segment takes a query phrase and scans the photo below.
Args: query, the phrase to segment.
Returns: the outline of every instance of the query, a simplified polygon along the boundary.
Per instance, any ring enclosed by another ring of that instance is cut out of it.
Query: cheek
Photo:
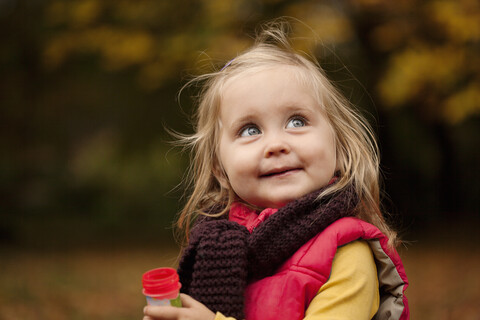
[[[337,152],[335,146],[336,145],[333,145],[330,150],[329,153],[329,157],[331,164],[331,169],[333,172],[333,173],[337,171],[339,167],[339,161],[337,156]]]
[[[241,161],[239,160],[239,156],[236,151],[231,144],[226,143],[220,145],[219,154],[220,159],[220,163],[229,181],[237,175],[237,171],[241,169]]]
[[[317,148],[310,148],[309,157],[310,161],[315,164],[315,166],[319,171],[319,173],[326,174],[330,175],[330,171],[334,172],[339,166],[339,161],[337,157],[336,147],[334,142],[330,141],[318,146]]]
[[[334,136],[333,134],[331,147],[332,157],[334,160],[335,172],[337,172],[340,168],[342,164],[342,158],[339,146],[337,144],[337,139],[335,135]]]
[[[329,132],[325,135],[328,137],[328,142],[325,146],[325,155],[328,160],[327,161],[331,162],[332,170],[336,171],[338,167],[339,163],[337,155],[336,137],[334,131],[333,133],[333,128],[330,128]]]
[[[339,171],[342,166],[342,158],[341,154],[337,151],[335,153],[335,171]]]
[[[241,157],[237,156],[231,156],[233,157],[228,157],[226,163],[224,163],[224,167],[229,179],[240,179],[246,174],[250,171],[248,166],[248,162],[244,161],[245,160]]]
[[[223,138],[220,142],[218,151],[219,159],[221,165],[224,169],[230,179],[234,176],[240,174],[249,170],[249,168],[252,164],[251,153],[248,148],[243,147],[245,146],[240,146],[233,141],[227,139],[223,140]]]

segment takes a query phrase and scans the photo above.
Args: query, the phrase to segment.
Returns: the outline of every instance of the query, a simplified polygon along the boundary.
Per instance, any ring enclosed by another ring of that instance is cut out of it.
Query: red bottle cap
[[[159,268],[148,271],[143,274],[142,281],[143,286],[144,290],[143,291],[145,295],[150,296],[162,295],[170,293],[179,290],[181,286],[179,282],[179,277],[175,269],[171,268]]]

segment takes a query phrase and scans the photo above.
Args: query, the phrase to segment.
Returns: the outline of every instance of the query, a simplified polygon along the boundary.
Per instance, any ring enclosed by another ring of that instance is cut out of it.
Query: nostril
[[[290,152],[290,148],[285,144],[277,144],[269,146],[266,150],[265,155],[265,156],[270,157],[276,155],[283,154],[287,154]]]

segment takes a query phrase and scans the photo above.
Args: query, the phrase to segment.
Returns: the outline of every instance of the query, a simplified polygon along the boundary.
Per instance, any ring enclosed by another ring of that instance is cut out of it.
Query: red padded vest
[[[403,265],[397,252],[388,248],[387,243],[388,239],[375,226],[355,218],[343,218],[332,224],[305,244],[278,269],[275,274],[249,284],[246,291],[245,312],[246,320],[291,320],[304,318],[305,311],[323,284],[327,282],[332,266],[332,262],[338,247],[360,239],[366,240],[372,249],[376,262],[379,280],[380,292],[380,303],[379,310],[373,319],[380,320],[409,320],[409,311],[407,299],[404,292],[408,285],[408,282]],[[247,227],[252,221],[243,220]],[[241,223],[242,219],[230,219]]]

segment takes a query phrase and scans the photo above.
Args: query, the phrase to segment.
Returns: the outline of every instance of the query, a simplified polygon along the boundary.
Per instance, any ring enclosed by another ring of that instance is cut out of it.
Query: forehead
[[[224,79],[224,83],[221,89],[220,95],[223,97],[231,88],[243,80],[250,81],[253,79],[266,79],[272,76],[283,78],[287,78],[291,81],[296,81],[296,83],[306,87],[313,91],[314,87],[310,85],[313,79],[309,75],[308,70],[302,67],[293,65],[283,64],[275,64],[271,63],[269,64],[254,66],[234,71],[231,75],[227,75]]]
[[[271,107],[281,107],[296,108],[305,107],[311,109],[321,111],[322,107],[310,81],[309,82],[305,70],[299,67],[287,65],[276,65],[267,67],[253,68],[241,73],[234,75],[225,81],[220,101],[220,117],[224,118],[225,113],[231,114],[231,111],[245,111],[249,110],[260,113],[264,109],[272,110]]]

